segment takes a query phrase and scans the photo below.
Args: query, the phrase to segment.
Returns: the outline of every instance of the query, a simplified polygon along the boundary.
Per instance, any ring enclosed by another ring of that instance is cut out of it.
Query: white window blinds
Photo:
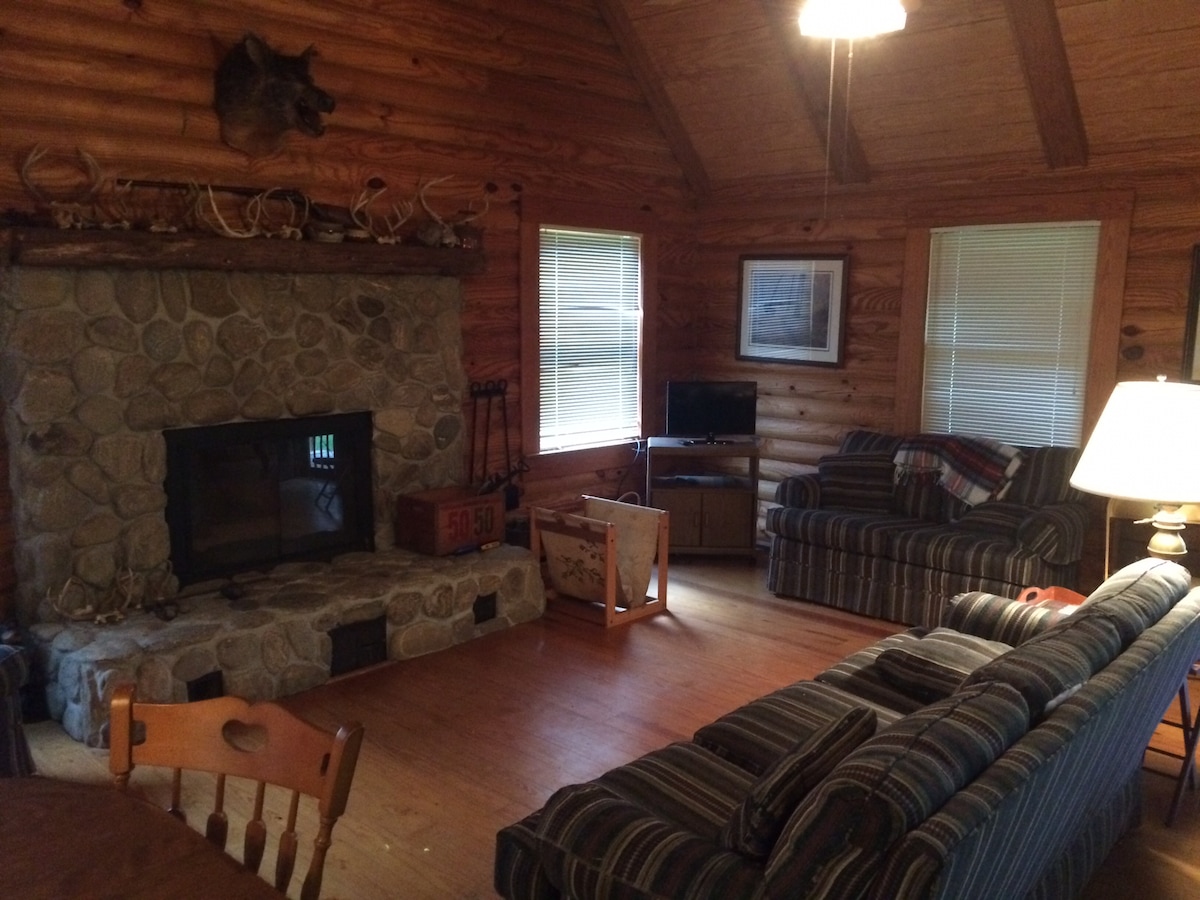
[[[923,429],[928,432],[977,434],[1023,446],[1049,445],[1076,446],[1080,444],[1099,230],[1099,222],[937,228],[932,232],[925,351]]]
[[[540,446],[542,452],[615,442],[640,436],[639,372],[642,313],[641,237],[635,234],[542,227],[539,240]]]

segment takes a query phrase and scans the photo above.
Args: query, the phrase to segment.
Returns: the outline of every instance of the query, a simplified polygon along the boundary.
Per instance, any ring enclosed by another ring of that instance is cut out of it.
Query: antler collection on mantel
[[[495,184],[484,184],[481,197],[454,214],[437,211],[446,201],[432,199],[432,189],[447,183],[450,175],[421,182],[410,198],[392,199],[382,178],[370,178],[345,207],[318,203],[299,190],[111,177],[93,156],[79,149],[74,156],[49,151],[40,145],[30,149],[18,166],[18,175],[33,202],[33,211],[0,210],[0,265],[168,269],[186,268],[307,273],[434,274],[460,277],[484,272],[486,265],[478,219],[488,210]]]

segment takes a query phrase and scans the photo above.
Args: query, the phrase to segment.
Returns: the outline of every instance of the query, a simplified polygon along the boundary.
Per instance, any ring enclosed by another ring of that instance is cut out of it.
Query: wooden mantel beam
[[[240,240],[201,234],[157,234],[117,231],[86,231],[31,228],[0,229],[0,266],[143,269],[195,269],[269,272],[469,276],[484,273],[487,261],[482,250],[442,247],[294,241],[259,238]]]
[[[711,194],[711,183],[701,158],[673,103],[662,85],[662,80],[621,0],[597,0],[598,8],[629,65],[666,140],[693,192],[701,199]]]
[[[835,82],[830,103],[830,48],[828,42],[801,37],[796,18],[797,4],[792,0],[761,0],[773,31],[785,52],[791,77],[801,104],[824,146],[833,176],[841,184],[870,182],[870,169],[863,147],[849,116],[847,94],[844,86]]]
[[[1004,0],[1035,117],[1045,157],[1050,168],[1077,167],[1086,166],[1088,161],[1088,139],[1071,72],[1054,0]]]

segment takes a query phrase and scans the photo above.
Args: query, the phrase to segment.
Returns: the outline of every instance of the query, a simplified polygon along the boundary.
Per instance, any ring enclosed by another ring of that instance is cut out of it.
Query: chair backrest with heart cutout
[[[363,735],[362,725],[352,722],[333,733],[306,722],[274,702],[250,703],[234,696],[181,704],[137,703],[133,684],[115,689],[110,708],[110,768],[120,789],[127,789],[131,772],[138,765],[164,766],[174,770],[170,812],[183,819],[182,771],[208,772],[216,776],[215,800],[204,831],[210,841],[225,849],[228,827],[225,805],[225,780],[227,776],[255,781],[253,811],[245,829],[243,863],[257,873],[265,851],[266,829],[263,811],[268,784],[290,791],[285,830],[280,836],[276,859],[275,887],[285,893],[295,865],[297,845],[296,826],[300,794],[316,798],[319,822],[312,858],[301,892],[301,900],[315,900],[319,895],[326,852],[330,844],[332,828],[345,809]]]

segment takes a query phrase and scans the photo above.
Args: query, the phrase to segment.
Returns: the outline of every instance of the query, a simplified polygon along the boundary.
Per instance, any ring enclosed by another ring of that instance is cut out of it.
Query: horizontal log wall
[[[0,6],[0,211],[32,214],[37,204],[18,178],[22,162],[39,143],[50,152],[30,173],[48,198],[65,198],[88,181],[78,150],[100,163],[108,196],[115,178],[298,190],[320,203],[346,206],[372,177],[389,185],[387,201],[413,199],[419,184],[451,176],[429,192],[432,207],[448,217],[489,197],[489,211],[481,218],[487,271],[464,277],[464,361],[470,381],[507,380],[509,436],[502,433],[503,417],[493,410],[486,463],[476,459],[477,468],[494,474],[526,452],[519,439],[518,227],[522,197],[581,199],[655,211],[662,226],[659,289],[665,297],[682,293],[693,248],[683,176],[624,58],[592,0],[561,0],[552,4],[523,0],[445,0],[400,4],[366,4],[352,0],[261,0],[232,4],[215,0],[25,0]],[[224,50],[251,30],[280,52],[295,54],[314,45],[313,81],[337,100],[323,137],[313,139],[291,132],[281,152],[253,160],[221,143],[213,103],[213,74]],[[637,483],[618,467],[562,472],[560,466],[539,479],[539,468],[524,478],[525,500],[560,505],[584,492],[611,495]]]
[[[77,148],[94,156],[108,177],[299,189],[320,202],[345,206],[370,177],[386,180],[393,198],[411,198],[419,183],[452,175],[431,194],[435,207],[449,213],[479,200],[491,185],[490,209],[483,219],[487,271],[465,279],[464,342],[468,378],[508,380],[510,424],[519,421],[518,230],[522,197],[580,200],[652,209],[660,220],[658,349],[659,393],[650,399],[652,427],[662,408],[661,384],[667,377],[752,378],[758,381],[764,504],[780,479],[813,463],[851,427],[890,428],[894,425],[901,294],[910,209],[1015,194],[1126,190],[1136,195],[1119,346],[1092,349],[1116,357],[1119,378],[1143,378],[1180,372],[1192,246],[1200,241],[1200,153],[1191,142],[1093,154],[1086,169],[1032,179],[1030,161],[983,156],[987,168],[964,166],[878,174],[869,185],[834,190],[826,207],[819,180],[722,182],[698,208],[640,89],[593,1],[420,0],[405,4],[261,0],[234,5],[212,0],[24,0],[0,5],[0,208],[32,213],[35,203],[18,178],[20,163],[36,143],[52,149],[51,159],[37,169],[37,181],[51,196],[63,196],[84,180],[74,155]],[[845,364],[837,369],[738,362],[734,353],[738,257],[745,252],[849,253],[851,274]],[[314,80],[338,100],[323,138],[290,135],[281,153],[253,160],[221,144],[212,103],[212,75],[222,51],[249,29],[289,54],[315,45]],[[600,456],[540,461],[524,479],[525,501],[561,505],[584,491],[612,496],[641,484],[639,462],[631,451]],[[487,469],[503,467],[505,443],[495,414]],[[508,446],[514,459],[523,453],[513,427]],[[989,148],[994,135],[982,133],[974,143]]]
[[[1080,194],[1128,191],[1135,196],[1118,344],[1092,347],[1092,353],[1115,363],[1118,380],[1144,380],[1162,373],[1175,380],[1181,375],[1193,246],[1200,242],[1200,167],[1165,168],[1164,160],[1147,151],[1138,173],[1122,174],[1099,161],[1102,174],[1074,174],[1038,179],[980,180],[981,189],[914,187],[897,178],[856,195],[833,195],[826,219],[823,200],[758,196],[712,202],[703,208],[697,257],[696,320],[684,340],[663,339],[664,369],[675,378],[698,373],[716,377],[753,379],[759,382],[759,431],[763,445],[761,501],[769,505],[779,480],[816,463],[820,456],[833,451],[846,431],[858,427],[889,430],[894,424],[905,237],[914,209],[923,217],[940,208],[961,218],[973,208],[988,209],[1007,196],[1042,195],[1048,216],[1059,206],[1076,208]],[[735,352],[739,255],[750,253],[848,253],[850,282],[844,364],[838,368],[736,361]],[[1084,584],[1102,578],[1102,534],[1096,528],[1085,568]]]

